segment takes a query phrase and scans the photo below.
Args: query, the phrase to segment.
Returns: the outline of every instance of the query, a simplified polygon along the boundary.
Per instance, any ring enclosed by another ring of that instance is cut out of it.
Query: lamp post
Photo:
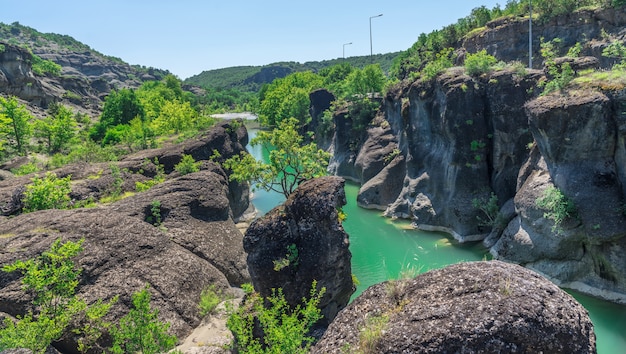
[[[345,47],[346,45],[350,45],[353,43],[351,42],[343,44],[343,59],[345,59]]]
[[[370,58],[373,63],[373,55],[372,36],[372,19],[375,18],[383,16],[383,14],[379,14],[379,15],[369,17],[369,21],[370,39]]]
[[[529,18],[529,69],[532,69],[532,15],[532,0],[529,0],[530,17]]]

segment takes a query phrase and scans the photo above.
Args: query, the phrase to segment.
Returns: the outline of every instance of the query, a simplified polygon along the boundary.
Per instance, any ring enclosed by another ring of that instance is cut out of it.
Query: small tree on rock
[[[307,180],[325,175],[329,160],[330,154],[320,149],[313,142],[302,146],[303,138],[297,131],[298,119],[291,118],[281,122],[277,128],[269,132],[260,132],[256,138],[251,141],[252,145],[262,144],[269,154],[269,163],[258,162],[251,154],[244,153],[232,157],[224,162],[224,166],[232,171],[229,179],[241,182],[246,181],[254,184],[259,188],[280,193],[287,197],[296,189],[299,184]]]

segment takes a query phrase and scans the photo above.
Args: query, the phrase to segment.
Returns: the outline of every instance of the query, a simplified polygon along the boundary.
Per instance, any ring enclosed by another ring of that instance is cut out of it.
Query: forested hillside
[[[262,85],[296,72],[309,71],[318,72],[323,69],[327,68],[340,64],[347,63],[354,67],[361,69],[370,64],[379,64],[385,73],[389,73],[394,61],[400,52],[395,53],[377,54],[372,57],[368,56],[358,56],[346,58],[342,58],[320,61],[314,61],[302,63],[292,62],[284,62],[274,63],[263,66],[242,66],[204,71],[183,81],[187,84],[191,84],[200,86],[206,89],[235,89],[246,92],[258,92]]]

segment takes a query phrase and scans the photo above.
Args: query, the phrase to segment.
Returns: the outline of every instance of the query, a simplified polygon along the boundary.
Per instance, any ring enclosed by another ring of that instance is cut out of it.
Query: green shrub
[[[476,216],[479,223],[479,226],[486,226],[491,227],[496,226],[497,222],[499,218],[499,214],[498,197],[492,192],[488,200],[485,200],[477,198],[472,199],[472,206],[482,212],[482,216]]]
[[[287,252],[284,258],[277,260],[273,260],[274,267],[274,271],[279,271],[286,267],[291,266],[296,267],[299,262],[299,255],[297,247],[295,244],[290,244],[287,248]]]
[[[110,332],[113,340],[112,353],[116,354],[131,353],[135,353],[152,354],[165,352],[173,348],[177,341],[176,336],[167,334],[170,324],[158,321],[158,309],[152,309],[150,305],[151,297],[148,284],[142,290],[133,294],[132,299],[133,307],[128,314],[121,318],[118,326],[113,326]]]
[[[32,69],[33,73],[39,76],[43,76],[47,74],[50,74],[54,76],[59,76],[61,72],[61,66],[49,60],[45,60],[38,56],[33,54],[32,57]]]
[[[70,198],[69,193],[71,192],[70,179],[69,175],[63,178],[57,178],[56,174],[51,172],[47,172],[44,178],[35,177],[31,179],[32,183],[26,186],[26,190],[24,193],[24,212],[30,212],[38,210],[53,209],[64,209],[69,206]]]
[[[201,292],[199,305],[198,306],[200,310],[200,315],[204,317],[205,316],[214,312],[215,309],[219,304],[222,300],[221,291],[217,290],[214,284],[212,284]]]
[[[545,189],[541,197],[537,198],[536,205],[541,208],[546,210],[543,216],[554,221],[553,232],[559,230],[561,224],[568,218],[576,216],[576,209],[574,203],[568,198],[557,188],[553,186],[551,186]]]
[[[13,169],[11,169],[11,172],[19,176],[26,175],[28,174],[37,172],[41,170],[37,160],[33,160],[17,168]]]
[[[196,162],[192,156],[187,154],[183,154],[182,159],[179,163],[174,166],[174,169],[182,175],[185,175],[191,173],[198,172],[200,169],[201,162]]]
[[[84,319],[81,326],[72,331],[80,336],[78,340],[78,350],[82,352],[89,350],[108,325],[103,319],[112,305],[117,301],[117,297],[106,303],[99,301],[90,306],[76,296],[75,291],[78,284],[81,271],[75,264],[72,259],[83,250],[82,245],[84,238],[77,242],[69,241],[61,245],[61,239],[57,239],[51,246],[49,251],[45,251],[38,257],[24,261],[19,260],[11,264],[3,266],[2,270],[6,272],[21,272],[23,289],[33,295],[33,305],[37,308],[37,312],[30,311],[23,316],[17,316],[17,321],[6,318],[0,331],[0,350],[12,348],[29,348],[35,353],[44,353],[50,344],[61,337],[75,317],[80,313],[84,313]]]
[[[288,304],[281,289],[275,290],[271,296],[264,299],[256,293],[249,294],[243,304],[228,317],[227,326],[235,336],[234,344],[238,353],[295,353],[308,353],[314,338],[307,335],[309,330],[322,316],[318,305],[325,292],[325,287],[318,291],[317,282],[313,281],[309,299],[303,299],[303,304],[292,308]],[[253,328],[256,326],[263,329],[263,338],[257,338],[253,337]],[[269,304],[266,308],[263,303]]]
[[[474,54],[468,53],[464,65],[467,74],[471,76],[478,76],[489,72],[493,66],[497,63],[497,59],[489,54],[484,49]]]

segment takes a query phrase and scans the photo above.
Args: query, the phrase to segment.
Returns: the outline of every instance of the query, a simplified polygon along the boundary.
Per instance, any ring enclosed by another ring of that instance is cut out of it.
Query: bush
[[[489,54],[484,49],[474,54],[468,54],[465,60],[465,69],[467,74],[471,76],[478,76],[487,73],[491,70],[491,67],[497,63],[497,59]]]
[[[239,353],[308,353],[314,338],[307,335],[309,330],[322,316],[318,305],[325,292],[325,287],[317,292],[317,283],[313,281],[309,300],[303,299],[303,306],[299,305],[294,308],[290,307],[285,298],[281,289],[275,290],[271,296],[264,299],[256,293],[249,294],[243,304],[228,317],[227,326],[235,336],[235,347]],[[256,338],[252,335],[255,326],[263,330],[263,338]],[[268,307],[264,307],[264,303],[269,303]]]
[[[146,285],[142,290],[133,294],[132,299],[133,307],[128,314],[121,318],[118,326],[113,326],[110,331],[113,339],[113,343],[112,352],[116,354],[129,353],[137,353],[150,354],[166,352],[174,347],[177,341],[176,336],[167,334],[170,324],[158,321],[158,309],[152,309],[150,305],[151,296],[148,290],[150,286]]]
[[[206,288],[201,292],[200,301],[198,306],[200,310],[200,315],[204,317],[205,316],[212,313],[222,300],[221,296],[221,292],[216,289],[215,285],[211,285]]]
[[[574,203],[568,198],[557,188],[553,186],[551,186],[545,189],[541,197],[536,200],[536,205],[541,208],[547,210],[543,216],[554,221],[553,232],[559,230],[561,224],[569,217],[575,216],[576,210]]]
[[[190,173],[199,172],[201,163],[196,161],[192,156],[187,154],[183,154],[182,159],[179,163],[174,166],[174,169],[182,175],[185,175]]]
[[[24,194],[24,212],[30,212],[38,210],[53,209],[65,209],[69,206],[70,198],[69,193],[71,192],[70,181],[70,176],[58,179],[55,173],[47,172],[44,178],[35,177],[31,179],[32,184],[27,185]]]
[[[117,296],[105,303],[100,300],[89,306],[83,300],[78,298],[75,293],[81,271],[75,264],[72,259],[83,250],[82,244],[84,240],[76,242],[69,241],[63,244],[59,238],[51,246],[50,250],[35,258],[6,265],[1,269],[6,272],[20,271],[23,275],[22,282],[24,290],[34,295],[33,304],[38,312],[30,311],[23,316],[17,316],[18,320],[14,322],[9,318],[5,318],[0,334],[0,350],[12,348],[29,348],[35,353],[43,353],[53,341],[58,340],[80,312],[84,313],[84,318],[79,328],[75,328],[73,332],[81,336],[78,340],[78,351],[87,352],[100,337],[104,328],[108,327],[108,323],[102,320],[109,310],[113,303],[117,302]]]
[[[50,74],[54,76],[59,76],[61,72],[61,66],[49,60],[45,60],[36,55],[32,54],[32,69],[33,73],[39,76],[43,76],[47,74]]]

